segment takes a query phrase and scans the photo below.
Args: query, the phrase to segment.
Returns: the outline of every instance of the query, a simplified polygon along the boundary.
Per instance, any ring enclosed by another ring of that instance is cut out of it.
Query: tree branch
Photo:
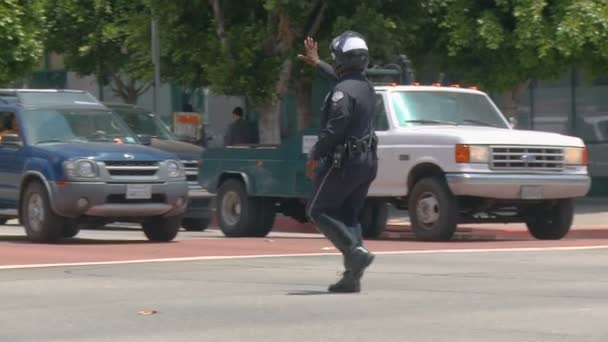
[[[311,26],[308,31],[306,36],[314,36],[318,31],[322,22],[327,6],[327,2],[323,1],[321,7],[317,13]]]
[[[225,25],[223,12],[219,0],[208,0],[213,9],[213,13],[216,24],[216,32],[221,44],[223,48],[227,48],[227,40],[225,32]]]

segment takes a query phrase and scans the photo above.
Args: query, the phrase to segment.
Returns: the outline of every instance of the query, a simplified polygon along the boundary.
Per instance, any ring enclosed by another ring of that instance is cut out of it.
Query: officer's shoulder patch
[[[344,93],[339,90],[338,90],[333,93],[332,100],[333,102],[337,102],[338,101],[344,97]]]

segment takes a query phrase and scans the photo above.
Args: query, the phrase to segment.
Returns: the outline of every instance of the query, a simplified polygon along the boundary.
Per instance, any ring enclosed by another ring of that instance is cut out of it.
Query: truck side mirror
[[[152,136],[147,134],[138,134],[137,136],[140,141],[143,145],[151,145],[152,140]]]
[[[16,134],[5,134],[1,137],[0,144],[3,146],[17,147],[21,147],[22,146],[22,142],[20,136]]]

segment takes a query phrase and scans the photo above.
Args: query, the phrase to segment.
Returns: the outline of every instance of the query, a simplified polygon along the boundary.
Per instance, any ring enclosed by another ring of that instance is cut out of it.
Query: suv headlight
[[[93,178],[98,177],[98,169],[96,163],[91,160],[85,159],[83,160],[78,160],[68,161],[64,162],[64,166],[67,177],[72,179],[77,178]]]
[[[167,160],[167,166],[168,176],[171,178],[179,178],[184,177],[184,171],[182,165],[178,162],[173,160],[169,160],[168,162]]]
[[[457,144],[455,147],[455,161],[458,163],[488,163],[490,154],[488,146],[480,145],[475,145]]]
[[[583,147],[584,148],[574,147],[568,147],[564,149],[564,160],[565,164],[570,165],[588,165],[588,158],[587,149]]]

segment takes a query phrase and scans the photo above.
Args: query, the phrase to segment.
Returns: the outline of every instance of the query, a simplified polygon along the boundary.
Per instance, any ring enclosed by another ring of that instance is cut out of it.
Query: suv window
[[[12,112],[0,111],[0,137],[5,134],[19,134],[15,113]]]
[[[376,94],[375,113],[374,123],[376,131],[386,131],[389,129],[389,125],[383,96],[380,94]]]

